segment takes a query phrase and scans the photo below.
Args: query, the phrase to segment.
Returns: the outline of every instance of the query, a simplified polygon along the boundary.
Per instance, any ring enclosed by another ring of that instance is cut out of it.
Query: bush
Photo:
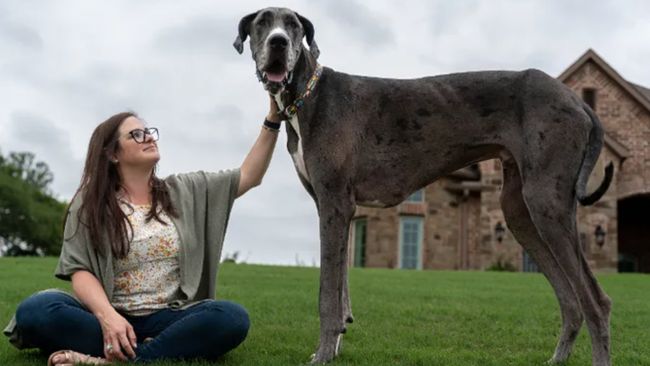
[[[488,271],[510,272],[517,272],[518,270],[512,263],[508,261],[501,258],[500,257],[497,261],[486,269]]]

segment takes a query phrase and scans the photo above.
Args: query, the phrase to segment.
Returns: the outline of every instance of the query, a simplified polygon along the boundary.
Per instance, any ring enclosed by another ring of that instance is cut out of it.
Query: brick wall
[[[617,173],[617,184],[616,197],[620,199],[631,195],[650,192],[650,113],[596,64],[592,62],[587,62],[565,81],[566,85],[580,95],[583,88],[596,88],[596,112],[602,122],[607,133],[630,150],[631,156],[625,160]]]

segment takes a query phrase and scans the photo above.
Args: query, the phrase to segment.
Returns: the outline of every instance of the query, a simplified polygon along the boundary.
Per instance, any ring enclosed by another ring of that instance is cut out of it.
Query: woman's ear
[[[109,148],[105,148],[104,151],[103,151],[106,157],[111,163],[115,164],[119,163],[116,153]]]

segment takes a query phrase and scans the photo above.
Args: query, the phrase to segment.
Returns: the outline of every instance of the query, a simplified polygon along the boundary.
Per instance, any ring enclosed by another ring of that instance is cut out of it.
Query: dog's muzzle
[[[289,68],[289,60],[288,49],[291,42],[285,35],[277,34],[269,38],[266,44],[266,51],[269,56],[263,67],[257,70],[257,76],[260,82],[264,84],[265,89],[275,93],[283,88],[292,81],[293,73]]]

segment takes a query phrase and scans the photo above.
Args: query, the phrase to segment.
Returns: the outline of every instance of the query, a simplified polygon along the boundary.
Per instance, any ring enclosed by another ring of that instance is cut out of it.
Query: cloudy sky
[[[313,21],[321,54],[320,63],[338,70],[363,75],[406,78],[474,70],[539,68],[556,77],[590,47],[594,49],[628,80],[650,87],[650,3],[642,0],[570,1],[557,0],[519,1],[431,1],[366,1],[354,0],[313,1],[157,1],[0,0],[0,152],[31,151],[48,164],[56,176],[52,188],[60,198],[69,199],[78,185],[89,137],[96,125],[118,111],[133,110],[161,131],[160,175],[197,170],[217,170],[239,166],[257,136],[268,106],[267,98],[255,75],[248,45],[240,57],[232,47],[240,17],[266,6],[287,6]],[[236,201],[224,250],[228,254],[239,250],[241,258],[253,263],[297,264],[313,265],[319,263],[318,220],[313,202],[300,184],[285,147],[286,137],[282,134],[264,184]]]

